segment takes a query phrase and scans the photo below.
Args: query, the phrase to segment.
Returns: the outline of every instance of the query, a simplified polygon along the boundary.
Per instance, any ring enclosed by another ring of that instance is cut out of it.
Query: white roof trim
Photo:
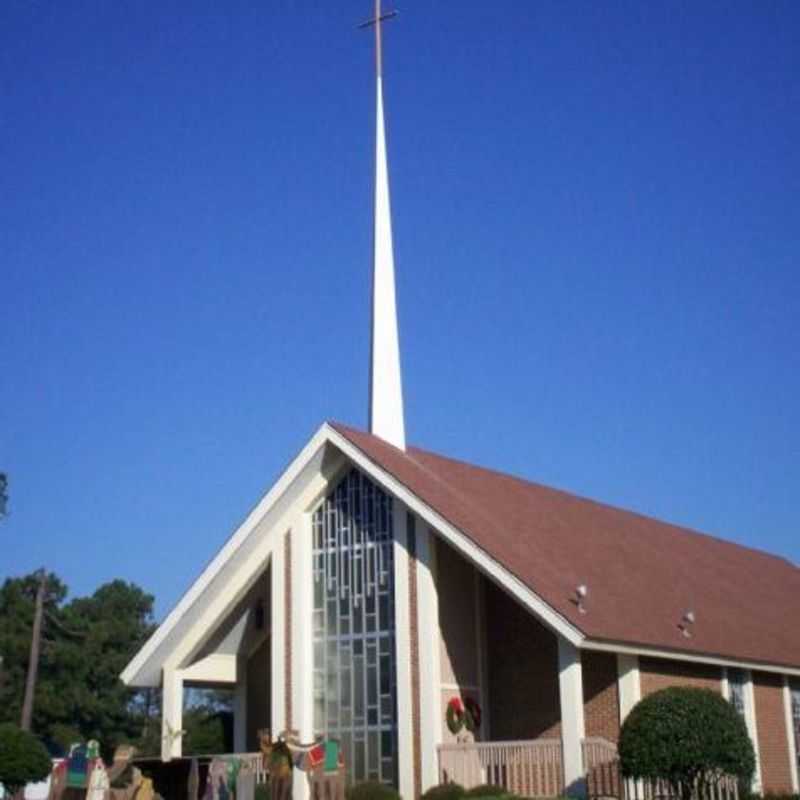
[[[254,508],[189,588],[169,614],[121,673],[121,679],[126,685],[131,685],[148,660],[176,626],[183,616],[210,584],[268,511],[288,488],[308,463],[329,438],[330,427],[324,423],[281,475],[273,486]]]
[[[744,660],[738,660],[732,657],[726,657],[707,654],[665,649],[617,642],[609,642],[586,639],[582,646],[587,650],[617,653],[694,663],[727,667],[796,676],[800,676],[800,667],[796,667]]]

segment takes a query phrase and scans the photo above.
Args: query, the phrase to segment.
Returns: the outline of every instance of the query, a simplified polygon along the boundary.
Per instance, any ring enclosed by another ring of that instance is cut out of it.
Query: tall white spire
[[[405,430],[395,289],[394,263],[383,103],[382,74],[381,21],[394,14],[381,15],[380,0],[375,0],[375,12],[374,23],[376,35],[376,153],[374,231],[370,390],[370,432],[401,449],[405,449]]]

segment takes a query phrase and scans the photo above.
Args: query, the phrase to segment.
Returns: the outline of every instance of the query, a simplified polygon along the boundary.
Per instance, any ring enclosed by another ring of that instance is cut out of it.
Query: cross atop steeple
[[[375,0],[375,17],[359,27],[375,26],[376,36],[376,155],[374,223],[374,245],[371,344],[370,392],[369,414],[370,418],[370,432],[401,449],[405,449],[404,415],[395,290],[394,264],[382,89],[382,53],[381,28],[384,21],[396,15],[394,11],[382,15],[380,0]]]
[[[358,26],[362,29],[375,26],[376,52],[376,75],[380,78],[382,75],[382,36],[381,31],[383,22],[397,16],[397,11],[393,10],[383,13],[381,11],[381,0],[375,0],[375,10],[374,17],[366,21]]]

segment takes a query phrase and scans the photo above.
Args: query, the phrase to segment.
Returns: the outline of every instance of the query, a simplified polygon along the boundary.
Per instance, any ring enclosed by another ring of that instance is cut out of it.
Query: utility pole
[[[29,659],[20,726],[25,731],[31,730],[35,691],[37,678],[45,597],[47,585],[47,572],[41,568],[38,572],[39,581],[35,601],[35,609]]]

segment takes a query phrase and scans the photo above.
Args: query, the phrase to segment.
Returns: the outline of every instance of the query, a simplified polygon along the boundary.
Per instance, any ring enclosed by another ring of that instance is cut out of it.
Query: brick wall
[[[450,546],[437,537],[436,543],[437,585],[439,608],[439,622],[441,633],[441,682],[447,685],[476,688],[479,680],[479,666],[480,644],[478,640],[475,595],[475,571],[473,566]]]
[[[617,677],[617,661],[616,654],[585,651],[581,655],[583,682],[585,729],[587,737],[602,737],[613,742],[618,742],[620,728]]]
[[[557,642],[555,634],[546,629],[527,611],[491,582],[486,581],[486,603],[487,637],[491,739],[501,740],[560,737],[560,716]]]
[[[769,673],[753,672],[753,685],[761,771],[762,785],[765,792],[778,793],[792,793],[790,765],[790,758],[786,727],[783,697],[783,681],[782,676]]]
[[[673,686],[685,686],[710,689],[722,693],[722,673],[721,668],[710,665],[695,664],[647,657],[640,657],[641,695],[644,697],[656,691]]]

